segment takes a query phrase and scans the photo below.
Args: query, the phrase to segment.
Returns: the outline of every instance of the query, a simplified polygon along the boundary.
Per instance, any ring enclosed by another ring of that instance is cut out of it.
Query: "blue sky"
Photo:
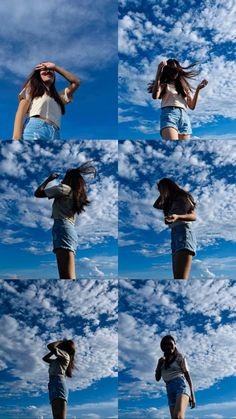
[[[182,0],[161,0],[157,2],[152,0],[120,0],[119,31],[119,113],[120,117],[119,132],[119,138],[142,139],[160,139],[159,128],[160,103],[151,99],[151,95],[146,92],[147,83],[154,79],[158,63],[169,58],[175,58],[185,65],[196,62],[201,73],[193,83],[193,87],[204,78],[208,79],[209,83],[207,87],[200,92],[200,99],[196,108],[193,112],[189,110],[193,126],[193,136],[203,138],[235,138],[236,125],[235,118],[236,107],[234,98],[236,87],[235,60],[235,30],[234,25],[236,14],[234,2],[204,0],[203,1],[193,0],[186,2]]]
[[[119,362],[120,366],[119,381],[120,416],[124,419],[142,418],[155,419],[168,419],[169,415],[165,391],[165,386],[162,380],[157,383],[154,378],[154,373],[158,359],[162,356],[160,345],[161,338],[167,334],[171,334],[176,340],[178,349],[187,357],[196,394],[197,408],[193,410],[188,409],[186,416],[190,419],[230,419],[235,418],[236,404],[235,390],[236,380],[236,364],[235,347],[236,341],[235,302],[236,282],[227,280],[212,280],[198,279],[192,282],[152,281],[134,281],[120,280],[119,321]]]
[[[0,281],[1,298],[0,319],[1,332],[0,341],[0,356],[1,360],[0,371],[1,378],[0,395],[0,419],[7,419],[40,419],[46,419],[51,417],[47,393],[48,367],[41,359],[47,352],[47,344],[52,341],[65,338],[73,338],[77,346],[76,367],[73,378],[67,380],[70,391],[68,411],[68,419],[90,419],[117,418],[117,282],[107,280],[102,283],[92,280],[83,280],[79,283],[57,282],[45,280],[40,281]]]
[[[164,177],[169,177],[182,187],[192,193],[197,203],[197,219],[192,225],[197,237],[197,254],[193,259],[191,278],[235,278],[236,271],[235,244],[235,227],[234,216],[236,209],[235,176],[236,148],[235,142],[231,140],[224,140],[219,148],[219,141],[211,140],[207,141],[201,140],[177,144],[171,142],[141,141],[133,141],[127,140],[119,143],[119,248],[119,272],[122,277],[137,279],[172,279],[170,240],[170,229],[163,223],[163,212],[153,208],[153,204],[159,195],[156,186],[157,181]]]
[[[61,137],[66,139],[73,138],[117,138],[117,7],[116,2],[109,0],[83,0],[77,1],[53,0],[36,2],[9,0],[8,4],[4,2],[0,5],[1,17],[0,39],[1,43],[0,86],[2,98],[0,108],[1,121],[0,134],[0,139],[7,139],[12,138],[13,123],[18,103],[18,94],[26,78],[36,64],[43,61],[52,61],[77,75],[81,80],[81,86],[75,95],[74,102],[67,107],[66,114],[62,119]],[[59,75],[57,85],[59,90],[67,85]]]
[[[51,218],[51,211],[52,201],[47,199],[38,199],[34,197],[34,192],[37,186],[44,181],[49,174],[55,172],[60,174],[59,179],[51,183],[52,186],[61,181],[66,170],[75,167],[88,160],[93,160],[98,173],[95,179],[87,176],[88,194],[91,204],[77,219],[76,228],[78,234],[79,246],[76,254],[77,276],[85,278],[95,277],[104,278],[117,277],[117,201],[118,197],[117,174],[117,142],[109,140],[98,141],[90,140],[86,141],[52,142],[2,142],[0,148],[1,198],[0,224],[2,233],[0,243],[1,264],[0,273],[2,278],[16,279],[57,278],[56,258],[52,251],[51,229],[53,222]]]

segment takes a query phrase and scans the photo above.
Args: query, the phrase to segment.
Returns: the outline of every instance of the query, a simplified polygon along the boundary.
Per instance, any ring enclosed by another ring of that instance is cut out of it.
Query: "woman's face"
[[[51,85],[54,81],[55,77],[55,72],[53,70],[49,69],[43,69],[45,70],[40,70],[40,76],[42,80],[45,84]]]
[[[168,354],[170,354],[174,353],[176,346],[175,342],[174,341],[170,339],[171,340],[167,340],[163,346],[164,352]]]

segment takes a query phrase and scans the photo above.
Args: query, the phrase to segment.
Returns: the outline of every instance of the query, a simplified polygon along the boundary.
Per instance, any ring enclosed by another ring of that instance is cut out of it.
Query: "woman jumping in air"
[[[41,139],[43,140],[60,139],[60,122],[61,116],[65,114],[65,105],[73,100],[73,94],[80,84],[80,80],[74,75],[53,63],[49,62],[45,62],[37,65],[24,84],[23,89],[19,95],[19,103],[15,118],[13,137],[14,141],[22,139],[30,140]],[[62,91],[58,93],[55,86],[55,73],[62,75],[70,84]],[[27,118],[25,122],[26,115]]]
[[[66,377],[72,377],[72,372],[74,368],[75,345],[72,340],[63,340],[50,343],[47,346],[50,352],[43,357],[43,361],[49,364],[49,382],[48,386],[49,394],[49,399],[51,404],[53,419],[66,419],[66,415],[68,396],[68,390],[67,386]],[[50,358],[55,355],[55,358]]]
[[[56,254],[58,268],[60,279],[76,279],[75,266],[75,257],[74,257],[77,246],[77,234],[75,228],[75,221],[76,215],[81,213],[89,203],[86,191],[86,184],[83,175],[93,174],[95,178],[96,172],[95,167],[91,165],[91,162],[87,162],[75,169],[68,169],[62,182],[55,186],[46,189],[47,184],[55,179],[57,179],[59,175],[56,173],[51,174],[37,189],[34,194],[36,198],[54,198],[52,209],[52,218],[54,219],[54,223],[52,231],[53,241],[53,250]]]
[[[171,419],[184,419],[188,403],[190,403],[191,408],[194,408],[196,404],[193,386],[186,359],[176,348],[176,343],[173,337],[167,334],[161,341],[160,345],[161,349],[164,353],[163,357],[159,359],[155,373],[155,379],[159,382],[162,377],[166,385],[168,401],[171,417]]]
[[[148,85],[148,92],[152,94],[152,99],[161,99],[160,133],[163,139],[172,140],[185,140],[189,139],[192,132],[190,120],[186,111],[187,107],[194,111],[197,103],[199,92],[202,89],[208,84],[208,80],[202,80],[200,84],[197,87],[194,94],[192,94],[192,89],[187,79],[193,79],[199,74],[197,71],[193,70],[194,64],[184,67],[175,59],[169,59],[166,61],[162,61],[158,67],[155,80]]]
[[[166,178],[162,178],[157,184],[160,195],[153,205],[157,210],[163,210],[165,223],[171,228],[171,238],[172,260],[173,274],[175,279],[188,279],[192,262],[192,258],[196,253],[196,239],[191,226],[192,222],[196,220],[196,215],[195,210],[196,204],[191,194],[181,189],[173,180]]]

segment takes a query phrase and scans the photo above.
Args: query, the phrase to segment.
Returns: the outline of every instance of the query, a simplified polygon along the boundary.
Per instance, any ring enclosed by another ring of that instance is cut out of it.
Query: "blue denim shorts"
[[[56,140],[60,139],[60,131],[58,127],[57,129],[54,125],[42,120],[42,119],[34,117],[29,117],[26,121],[24,125],[22,138],[24,139],[22,140]]]
[[[190,397],[190,392],[188,388],[185,380],[184,377],[178,377],[166,383],[166,385],[168,401],[169,406],[171,407],[175,406],[176,401],[178,397],[179,396],[183,394],[184,394]]]
[[[196,238],[191,226],[191,224],[180,224],[173,227],[171,229],[171,243],[172,255],[175,255],[178,251],[183,250],[188,250],[194,257],[196,253]]]
[[[66,401],[67,403],[68,399],[68,390],[66,380],[67,379],[61,376],[52,376],[54,377],[50,377],[48,385],[49,397],[50,402],[51,404],[53,400],[58,399],[62,399]]]
[[[54,223],[52,230],[53,242],[53,252],[54,252],[59,248],[69,250],[75,253],[77,248],[78,243],[78,239],[74,224],[66,220],[62,219],[56,219],[55,218]]]
[[[192,132],[190,119],[185,109],[184,108],[169,106],[161,108],[160,125],[160,131],[161,133],[164,128],[175,128],[178,132],[180,134],[186,135],[190,135]]]

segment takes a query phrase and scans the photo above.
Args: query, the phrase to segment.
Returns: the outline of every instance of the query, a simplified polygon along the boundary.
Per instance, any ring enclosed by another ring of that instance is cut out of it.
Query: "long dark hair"
[[[165,351],[165,346],[170,340],[174,342],[174,344],[176,344],[175,340],[171,335],[167,335],[163,337],[160,343],[161,350],[163,351],[165,357],[165,361],[164,363],[165,369],[169,368],[169,367],[178,357],[179,364],[183,359],[183,358],[182,354],[178,351],[176,347],[173,353],[170,358],[168,355]]]
[[[91,161],[87,161],[78,168],[72,169],[67,170],[66,174],[63,180],[63,182],[71,187],[73,194],[73,208],[75,212],[79,214],[86,209],[84,207],[90,204],[90,202],[87,197],[86,184],[85,179],[84,181],[83,175],[87,175],[92,174],[95,178],[96,174],[96,168],[91,164]]]
[[[70,361],[66,371],[66,376],[71,378],[72,376],[72,372],[75,367],[74,357],[75,357],[76,348],[74,342],[71,340],[66,340],[66,339],[62,341],[58,346],[59,349],[63,350],[68,353],[70,357]]]
[[[29,76],[23,86],[24,89],[25,87],[29,88],[29,93],[32,101],[35,97],[39,97],[43,96],[45,92],[46,93],[55,100],[58,104],[60,106],[62,115],[66,114],[65,113],[65,107],[63,102],[55,87],[55,73],[54,76],[54,80],[50,86],[48,87],[44,84],[41,78],[40,74],[40,70],[34,70]]]
[[[187,79],[194,79],[200,72],[193,69],[196,65],[196,63],[190,65],[186,67],[184,67],[180,64],[178,60],[174,59],[167,59],[167,65],[163,69],[160,79],[160,84],[166,84],[173,83],[178,94],[182,95],[182,97],[186,98],[186,90],[192,91],[192,88]],[[148,84],[148,88],[147,89],[149,93],[152,93],[155,82],[156,81],[152,81],[152,82]],[[160,97],[161,98],[166,94],[166,87],[161,90]]]
[[[164,215],[168,215],[170,209],[172,204],[173,200],[179,197],[182,198],[187,201],[190,201],[192,205],[192,209],[196,208],[196,204],[191,194],[178,186],[174,181],[168,178],[162,178],[158,183],[157,185],[159,190],[162,189],[162,192],[160,193],[159,204],[159,208],[163,209]]]

